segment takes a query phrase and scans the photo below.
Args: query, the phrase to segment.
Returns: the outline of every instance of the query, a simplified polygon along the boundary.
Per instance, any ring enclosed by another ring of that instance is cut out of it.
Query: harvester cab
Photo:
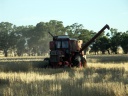
[[[83,67],[81,66],[85,67],[87,64],[86,59],[84,57],[84,49],[85,49],[100,35],[106,28],[109,29],[109,26],[107,25],[105,25],[95,36],[84,45],[83,46],[83,42],[82,40],[78,40],[73,38],[68,38],[70,37],[66,35],[58,36],[53,36],[49,31],[49,34],[53,37],[53,41],[50,41],[49,46],[50,44],[50,51],[49,66],[56,68],[59,67],[66,67],[64,66],[71,67],[75,66],[79,67]]]

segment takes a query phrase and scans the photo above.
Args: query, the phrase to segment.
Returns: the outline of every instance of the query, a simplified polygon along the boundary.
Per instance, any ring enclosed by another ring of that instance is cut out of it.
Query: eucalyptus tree
[[[125,54],[128,54],[128,31],[125,31],[127,32],[122,33],[121,40],[121,46]]]
[[[11,24],[13,23],[5,22],[1,22],[0,25],[0,49],[4,51],[4,54],[6,58],[8,55],[8,50],[15,47],[16,46],[17,38],[15,34],[14,29],[15,25]]]
[[[110,29],[112,37],[109,39],[111,39],[110,43],[111,41],[111,49],[113,53],[117,54],[117,49],[121,44],[121,38],[122,32],[118,32],[117,29],[110,28],[112,29]]]
[[[81,33],[83,29],[83,25],[81,24],[75,23],[71,25],[65,27],[66,29],[66,31],[70,37],[78,39],[78,38]],[[85,29],[84,31],[86,31]]]

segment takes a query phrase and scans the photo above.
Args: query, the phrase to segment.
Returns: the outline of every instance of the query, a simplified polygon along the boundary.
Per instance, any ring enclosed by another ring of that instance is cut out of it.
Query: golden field
[[[91,56],[87,56],[88,62],[88,67],[86,68],[62,68],[56,69],[46,68],[42,68],[43,66],[46,62],[41,61],[37,60],[33,61],[25,60],[20,61],[16,60],[10,59],[5,58],[0,61],[0,96],[128,96],[128,55],[118,55],[120,56],[114,55],[108,55],[100,56],[102,55],[97,56],[89,55]]]

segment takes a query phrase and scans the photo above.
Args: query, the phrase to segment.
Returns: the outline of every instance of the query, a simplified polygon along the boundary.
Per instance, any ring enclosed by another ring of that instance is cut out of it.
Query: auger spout
[[[80,53],[92,43],[103,31],[107,28],[109,31],[110,28],[108,24],[106,24],[95,36],[91,39],[80,49],[79,53]]]

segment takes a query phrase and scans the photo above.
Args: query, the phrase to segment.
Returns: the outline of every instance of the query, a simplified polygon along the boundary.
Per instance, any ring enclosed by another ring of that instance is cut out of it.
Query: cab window
[[[61,41],[56,41],[56,48],[61,48]]]
[[[62,41],[62,48],[68,48],[69,44],[68,46],[68,41]]]

